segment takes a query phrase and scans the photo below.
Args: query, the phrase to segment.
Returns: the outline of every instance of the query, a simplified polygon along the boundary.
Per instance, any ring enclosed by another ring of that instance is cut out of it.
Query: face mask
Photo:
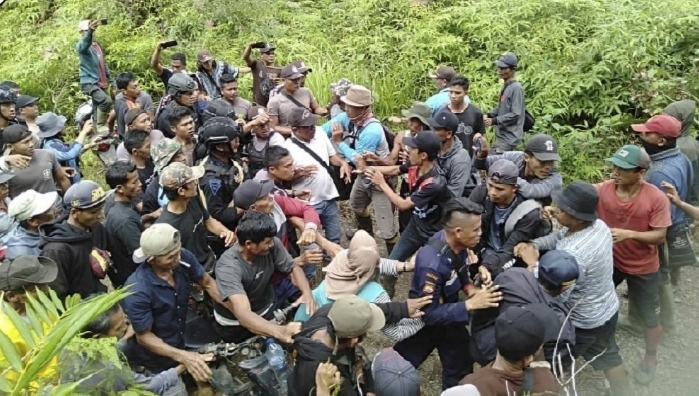
[[[643,140],[641,140],[642,145],[648,154],[648,155],[652,155],[660,153],[670,149],[675,148],[676,144],[676,141],[666,141],[666,144],[663,146],[659,146],[651,144]]]

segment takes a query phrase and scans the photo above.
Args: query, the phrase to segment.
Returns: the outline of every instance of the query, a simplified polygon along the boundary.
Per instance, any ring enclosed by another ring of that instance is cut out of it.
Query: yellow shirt
[[[20,356],[25,356],[29,353],[30,349],[14,325],[9,317],[2,312],[4,304],[0,304],[0,331],[4,333],[10,340],[18,352]],[[38,374],[38,378],[47,380],[46,382],[56,383],[56,371],[58,359],[55,355],[50,361]],[[4,377],[14,384],[20,375],[13,368],[6,373]],[[9,367],[10,365],[0,351],[0,367]],[[36,390],[39,386],[38,381],[34,381],[30,384],[30,388]],[[50,325],[43,323],[44,331],[47,332],[50,330]]]

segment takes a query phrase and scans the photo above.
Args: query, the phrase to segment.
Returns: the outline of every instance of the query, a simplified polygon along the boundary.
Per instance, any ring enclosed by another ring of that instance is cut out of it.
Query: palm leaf
[[[19,314],[16,310],[12,309],[8,304],[3,304],[3,312],[10,320],[13,325],[16,329],[26,345],[30,348],[34,348],[36,343],[34,337],[31,331],[28,327],[25,321]]]
[[[26,310],[26,317],[29,319],[30,329],[35,338],[39,340],[44,336],[44,328],[42,323],[46,322],[39,320],[38,315],[32,310]]]
[[[22,367],[22,358],[17,350],[15,346],[10,339],[4,332],[0,331],[0,350],[7,361],[15,371],[21,371]]]
[[[20,365],[19,377],[11,384],[10,396],[15,396],[23,395],[37,379],[40,373],[66,346],[88,323],[124,298],[128,293],[124,290],[119,290],[95,298],[88,301],[79,302],[79,297],[66,299],[65,307],[58,299],[52,289],[48,296],[40,291],[36,292],[36,299],[26,306],[27,315],[32,323],[31,315],[42,325],[46,325],[42,337],[38,337],[36,342],[32,342],[31,349],[24,358],[23,365]],[[68,394],[80,384],[70,384],[54,389],[51,394]],[[12,315],[13,310],[7,308],[6,312],[10,317],[14,316],[24,321],[16,312]],[[46,322],[44,317],[57,318]],[[51,378],[45,381],[52,382]]]
[[[46,323],[53,322],[49,315],[49,313],[41,301],[36,298],[30,293],[26,295],[31,306],[31,311],[35,312],[39,316],[40,320]]]
[[[0,376],[0,391],[2,394],[6,394],[11,392],[12,390],[12,385],[8,380],[4,378],[4,374],[3,376]]]

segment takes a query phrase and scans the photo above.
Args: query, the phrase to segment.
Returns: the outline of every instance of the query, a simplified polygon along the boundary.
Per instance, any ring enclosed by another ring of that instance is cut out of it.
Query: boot
[[[669,336],[673,336],[676,331],[676,311],[672,285],[668,282],[667,284],[663,284],[659,287],[660,303],[660,314],[661,324],[663,327],[664,333]]]
[[[399,238],[399,234],[396,234],[393,238],[389,239],[385,239],[385,242],[387,251],[387,255],[390,256],[393,249]]]
[[[93,140],[98,140],[96,139],[107,137],[109,134],[109,130],[107,125],[107,121],[109,113],[108,111],[104,111],[98,108],[97,107],[95,117],[95,127],[94,125],[95,133],[93,136]]]
[[[351,229],[347,230],[345,234],[348,240],[351,240],[356,232],[356,231],[360,230],[364,230],[372,236],[374,235],[373,228],[372,220],[370,214],[366,212],[361,214],[356,214],[356,218],[357,228],[355,229]]]
[[[631,396],[632,394],[628,376],[624,378],[617,378],[613,379],[607,378],[609,383],[612,396]]]
[[[644,330],[645,326],[643,325],[639,317],[635,302],[629,298],[628,305],[628,315],[626,316],[620,315],[617,324],[617,328],[624,330],[633,336],[637,338],[642,338],[644,335]]]

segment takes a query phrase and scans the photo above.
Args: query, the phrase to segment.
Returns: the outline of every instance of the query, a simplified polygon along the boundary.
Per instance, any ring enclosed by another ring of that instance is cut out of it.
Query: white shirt
[[[339,195],[332,178],[328,172],[324,165],[320,164],[307,152],[292,141],[293,137],[286,140],[282,146],[288,149],[293,159],[295,167],[303,167],[313,165],[318,166],[318,171],[314,176],[301,178],[294,182],[292,188],[298,190],[307,189],[311,191],[310,204],[315,205],[325,201],[337,198]],[[308,143],[298,140],[302,144],[315,153],[329,165],[329,157],[337,154],[327,135],[320,127],[316,127],[316,132],[314,138]]]

